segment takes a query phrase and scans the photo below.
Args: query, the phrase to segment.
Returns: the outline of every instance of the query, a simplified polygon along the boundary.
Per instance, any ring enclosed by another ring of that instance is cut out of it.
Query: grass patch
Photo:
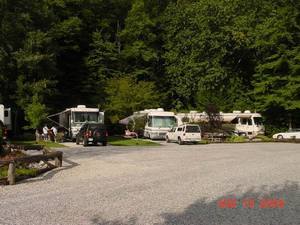
[[[58,143],[47,141],[42,141],[38,142],[34,141],[29,141],[25,140],[27,141],[14,141],[10,142],[13,144],[22,145],[30,146],[35,145],[42,145],[49,148],[61,148],[66,147],[65,145]]]
[[[36,176],[38,171],[38,169],[32,168],[16,168],[16,176]],[[2,178],[6,178],[7,176],[8,167],[3,167],[1,168],[0,169],[0,179]]]
[[[204,140],[206,139],[202,140],[196,143],[198,144],[202,144],[202,145],[206,144],[210,144],[210,141],[208,140]]]
[[[247,138],[244,136],[231,136],[230,138],[226,140],[226,142],[231,143],[243,143],[247,141]]]
[[[159,146],[160,144],[147,140],[141,139],[132,138],[130,139],[121,137],[111,136],[113,137],[108,137],[108,142],[110,145],[117,146]]]
[[[262,135],[258,135],[254,138],[257,139],[258,139],[262,141],[263,142],[271,142],[274,140],[272,138]]]

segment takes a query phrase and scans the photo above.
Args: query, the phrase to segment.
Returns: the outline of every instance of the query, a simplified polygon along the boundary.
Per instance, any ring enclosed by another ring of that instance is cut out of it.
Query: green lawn
[[[108,138],[108,142],[110,145],[117,146],[159,146],[160,144],[155,142],[143,139],[129,138],[117,137],[113,136]]]
[[[29,168],[31,169],[25,168],[16,168],[16,173],[17,177],[19,175],[25,175],[36,176],[38,170],[34,168]],[[8,169],[7,167],[4,167],[0,168],[0,178],[4,178],[7,177],[7,173]]]
[[[14,144],[23,145],[42,145],[49,148],[59,148],[66,147],[65,145],[58,143],[47,141],[41,141],[37,143],[34,141],[13,141],[10,143]]]

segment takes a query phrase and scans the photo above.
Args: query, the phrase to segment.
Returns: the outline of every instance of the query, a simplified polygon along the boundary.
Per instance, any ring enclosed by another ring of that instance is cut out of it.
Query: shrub
[[[59,144],[60,143],[64,141],[64,133],[62,132],[58,132],[56,136],[56,140]]]
[[[247,141],[247,137],[243,136],[232,136],[228,139],[227,140],[228,142],[233,143],[242,143]]]

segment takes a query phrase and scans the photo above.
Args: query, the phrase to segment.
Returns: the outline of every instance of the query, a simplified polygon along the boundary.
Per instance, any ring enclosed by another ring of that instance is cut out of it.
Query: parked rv
[[[61,112],[48,116],[48,119],[57,124],[66,130],[66,137],[72,139],[74,142],[76,139],[76,137],[82,125],[88,122],[91,122],[104,124],[104,112],[102,112],[97,108],[88,108],[84,105],[77,105],[79,106],[73,108],[69,108]],[[55,120],[55,117],[58,117],[58,121]]]
[[[247,110],[243,112],[239,111],[234,111],[231,113],[226,113],[220,112],[218,115],[221,123],[223,124],[227,123],[228,124],[233,124],[234,126],[234,131],[236,134],[243,135],[247,136],[251,138],[256,136],[260,134],[264,134],[265,130],[262,120],[262,118],[261,114],[257,113],[251,113],[251,112]],[[209,117],[206,112],[203,112],[191,111],[188,113],[179,113],[176,115],[178,120],[178,125],[183,124],[187,121],[191,123],[207,122],[209,121]]]
[[[3,104],[0,104],[0,121],[1,127],[0,125],[1,133],[1,139],[5,141],[6,140],[8,139],[8,134],[12,129],[11,113],[11,109],[9,108],[5,108]]]
[[[9,108],[5,108],[3,104],[0,104],[0,121],[2,121],[4,125],[7,128],[5,129],[11,130],[12,128],[11,113],[11,109]]]
[[[140,111],[136,112],[132,115],[119,121],[120,124],[128,125],[131,121],[135,127],[136,121],[137,121],[141,118],[145,118],[145,121],[143,125],[143,134],[145,138],[154,139],[165,139],[166,134],[172,127],[177,125],[177,121],[174,112],[165,111],[161,108],[156,108],[158,109],[147,109]]]

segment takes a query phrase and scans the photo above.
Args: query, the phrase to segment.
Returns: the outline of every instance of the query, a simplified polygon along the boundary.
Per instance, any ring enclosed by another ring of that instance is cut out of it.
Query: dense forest
[[[290,117],[295,126],[300,126],[300,0],[127,0],[1,0],[0,27],[0,103],[12,108],[18,115],[19,120],[25,119],[27,128],[35,128],[44,120],[47,114],[57,112],[71,106],[82,104],[95,107],[99,107],[107,112],[107,118],[113,123],[137,110],[146,108],[161,107],[170,110],[203,110],[206,104],[212,103],[218,106],[221,111],[228,112],[235,110],[255,110],[262,113],[270,129],[286,127]]]

